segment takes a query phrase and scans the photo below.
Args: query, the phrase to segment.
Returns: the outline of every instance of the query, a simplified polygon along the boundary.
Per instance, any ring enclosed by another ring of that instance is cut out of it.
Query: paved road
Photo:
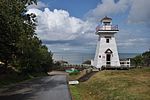
[[[0,92],[0,100],[71,100],[71,96],[69,91],[67,83],[67,79],[65,75],[56,75],[52,76],[48,76],[43,78],[39,78],[26,82],[21,83],[17,85],[9,87],[10,88],[1,89]]]

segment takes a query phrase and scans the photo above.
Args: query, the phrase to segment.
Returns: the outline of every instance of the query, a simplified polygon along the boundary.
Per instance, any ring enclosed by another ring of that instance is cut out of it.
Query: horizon
[[[95,54],[95,52],[86,52],[74,51],[61,51],[57,52],[53,51],[55,52],[50,51],[53,53],[86,53],[87,55],[87,53],[91,54]],[[118,52],[118,54],[141,54],[145,52],[138,53],[132,52],[131,52]]]
[[[58,0],[49,0],[51,1],[43,0],[39,0],[35,6],[35,4],[28,6],[28,12],[26,13],[35,13],[37,16],[37,21],[38,21],[36,29],[37,36],[41,39],[44,44],[48,47],[49,51],[56,52],[66,52],[70,51],[83,52],[95,52],[96,44],[97,44],[98,36],[95,35],[95,32],[96,26],[100,24],[99,20],[106,16],[106,15],[112,18],[112,21],[114,25],[118,25],[119,27],[119,33],[115,34],[118,50],[118,52],[125,53],[143,53],[144,51],[148,51],[150,48],[150,34],[149,36],[150,30],[150,19],[149,21],[150,15],[150,11],[149,13],[150,5],[149,7],[150,1],[144,0],[145,1],[137,0],[87,0],[89,1],[83,0],[71,0],[73,1],[67,0],[62,0],[62,3]]]
[[[94,59],[95,53],[94,52],[92,53],[87,53],[83,52],[85,53],[79,52],[56,52],[58,53],[54,53],[53,56],[54,61],[62,61],[60,60],[66,61],[71,64],[80,64],[87,60],[91,60]],[[121,59],[132,58],[136,56],[142,54],[140,53],[117,53],[119,54],[119,58]]]

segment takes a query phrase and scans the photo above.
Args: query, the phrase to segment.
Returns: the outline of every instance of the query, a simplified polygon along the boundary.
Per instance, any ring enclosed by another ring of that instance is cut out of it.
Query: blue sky
[[[67,52],[71,51],[78,52],[87,52],[91,53],[95,52],[96,45],[97,41],[97,37],[95,34],[95,27],[99,24],[100,24],[99,20],[105,16],[107,15],[113,19],[113,23],[114,25],[118,24],[120,30],[116,35],[116,39],[119,53],[141,53],[149,49],[150,49],[150,19],[149,21],[150,15],[150,10],[149,12],[150,6],[150,0],[38,0],[38,4],[36,5],[30,5],[28,8],[28,13],[35,13],[37,16],[37,22],[38,20],[36,32],[39,38],[42,39],[43,43],[47,45],[49,49],[53,52]]]
[[[83,18],[84,14],[88,12],[90,9],[94,9],[95,7],[99,2],[99,0],[60,0],[62,1],[58,0],[50,0],[52,1],[48,0],[40,0],[47,3],[48,3],[48,8],[53,9],[61,9],[65,10],[69,12],[71,16],[80,17],[78,18]]]

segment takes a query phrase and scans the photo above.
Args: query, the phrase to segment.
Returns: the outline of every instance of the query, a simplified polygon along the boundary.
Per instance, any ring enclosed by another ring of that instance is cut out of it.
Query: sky
[[[49,49],[53,52],[82,52],[91,53],[95,52],[98,36],[96,36],[95,31],[96,26],[100,24],[100,19],[101,19],[105,16],[111,17],[113,22],[112,21],[113,25],[118,25],[119,27],[119,32],[115,35],[118,49],[119,53],[141,53],[150,49],[150,0],[38,0],[37,5],[34,4],[27,7],[28,10],[27,13],[35,13],[37,17],[36,16],[37,22],[36,31],[37,35]]]

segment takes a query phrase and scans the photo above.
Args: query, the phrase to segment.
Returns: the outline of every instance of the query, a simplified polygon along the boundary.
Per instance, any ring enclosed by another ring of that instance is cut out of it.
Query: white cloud
[[[129,13],[128,17],[129,22],[135,23],[140,22],[146,23],[149,22],[150,15],[148,10],[150,6],[148,6],[149,2],[148,0],[147,0],[147,4],[145,4],[146,0],[119,0],[117,3],[112,0],[102,0],[102,4],[98,4],[96,8],[89,11],[88,13],[88,17],[86,21],[82,20],[79,18],[74,17],[70,16],[68,12],[64,10],[60,10],[56,9],[52,11],[47,8],[44,9],[44,11],[37,9],[38,7],[31,7],[28,12],[29,13],[35,13],[37,16],[37,21],[38,21],[37,25],[37,29],[36,31],[39,37],[43,40],[52,40],[56,41],[63,40],[61,41],[70,40],[75,40],[69,43],[66,43],[66,45],[61,46],[62,44],[60,44],[56,47],[54,46],[56,45],[50,45],[53,46],[48,48],[57,48],[57,49],[61,51],[62,50],[73,50],[67,48],[79,49],[82,45],[82,49],[84,49],[83,45],[84,46],[95,46],[97,38],[95,34],[94,34],[97,23],[96,21],[93,21],[93,19],[96,20],[100,17],[104,17],[106,15],[111,15],[115,14],[117,15],[122,14],[128,11]],[[135,30],[129,27],[129,30],[121,31],[116,35],[118,35],[117,40],[119,40],[118,44],[119,48],[128,48],[135,49],[134,46],[138,48],[142,47],[147,49],[148,44],[149,40],[144,38],[140,38],[141,32],[135,32]],[[140,28],[136,30],[141,30]],[[40,9],[43,6],[39,7]],[[147,5],[146,7],[143,5]],[[133,38],[129,37],[134,37],[134,40]],[[58,48],[62,48],[60,49],[58,49]],[[129,51],[129,50],[130,49],[126,50]],[[75,46],[77,47],[72,47]]]
[[[102,0],[102,3],[98,4],[96,8],[89,11],[88,14],[90,17],[94,17],[94,18],[96,17],[100,17],[112,14],[124,13],[128,8],[129,6],[130,1],[129,3],[130,0],[121,0],[116,3],[115,4],[114,0]]]
[[[126,29],[122,29],[119,33],[118,35],[117,33],[117,44],[121,51],[128,51],[133,52],[131,51],[136,52],[144,52],[144,51],[149,49],[150,48],[150,44],[148,43],[150,43],[149,34],[147,37],[147,33],[145,34],[146,31],[143,31],[143,29],[142,32],[138,30],[141,30],[141,29],[140,28],[135,30],[136,29],[128,28]]]
[[[48,6],[44,3],[40,1],[38,1],[37,4],[32,3],[34,4],[28,6],[27,9],[31,9],[34,8],[39,9],[47,7]]]
[[[129,22],[134,23],[146,23],[150,24],[150,19],[149,21],[150,17],[150,0],[132,0],[132,4],[131,9],[129,12]]]
[[[59,10],[55,9],[52,11],[47,8],[45,8],[44,11],[43,11],[36,9],[28,9],[30,10],[26,13],[35,13],[37,16],[37,29],[36,31],[39,37],[43,40],[72,40],[77,38],[84,34],[86,34],[93,33],[95,29],[95,23],[92,23],[88,21],[84,21],[78,18],[70,16],[68,12],[64,10]],[[86,37],[88,37],[88,35],[83,36]]]
[[[27,11],[27,15],[28,14],[34,13],[36,16],[40,16],[42,13],[42,11],[38,9],[34,8],[30,9]]]
[[[63,10],[59,10],[55,9],[54,11],[50,11],[48,8],[44,8],[46,9],[41,13],[40,14],[39,13],[39,11],[35,10],[31,9],[29,11],[30,13],[31,11],[32,10],[32,13],[36,13],[36,14],[38,13],[39,15],[37,17],[37,21],[38,21],[37,25],[37,29],[36,31],[40,37],[41,39],[52,40],[70,40],[75,39],[78,35],[78,34],[81,30],[83,26],[84,22],[81,20],[77,18],[73,17],[71,17],[67,11]]]
[[[97,18],[102,17],[107,15],[111,15],[123,13],[129,12],[128,17],[128,22],[133,23],[146,23],[150,24],[150,19],[149,21],[150,15],[150,10],[149,12],[150,6],[150,0],[119,0],[117,3],[113,0],[102,0],[102,3],[98,4],[97,7],[89,11],[87,15],[88,15],[89,19]]]
[[[119,16],[120,14],[124,14],[122,15],[127,16],[125,20],[126,20],[129,22],[131,22],[128,24],[123,26],[122,29],[120,27],[120,31],[116,38],[117,38],[118,46],[120,49],[121,47],[121,51],[125,50],[129,52],[133,52],[131,51],[138,52],[144,52],[141,50],[146,50],[150,47],[149,43],[150,43],[149,37],[148,33],[149,34],[148,28],[142,28],[147,26],[143,26],[146,25],[146,24],[150,25],[150,19],[149,21],[150,15],[150,10],[149,12],[150,6],[150,0],[119,0],[117,3],[112,0],[102,0],[102,3],[98,4],[97,7],[89,11],[87,15],[88,15],[88,18],[86,19],[94,20],[94,21],[101,17],[108,15],[109,16],[114,16],[112,15]],[[140,24],[133,24],[130,23],[138,23]],[[142,25],[141,23],[145,23]],[[118,24],[120,24],[119,22]]]
[[[142,46],[140,45],[145,45],[146,42],[147,44],[148,38],[131,38],[129,39],[124,40],[126,41],[122,40],[124,41],[120,41],[120,43],[118,43],[118,46],[125,46],[125,47],[129,46],[133,46],[137,45]]]

